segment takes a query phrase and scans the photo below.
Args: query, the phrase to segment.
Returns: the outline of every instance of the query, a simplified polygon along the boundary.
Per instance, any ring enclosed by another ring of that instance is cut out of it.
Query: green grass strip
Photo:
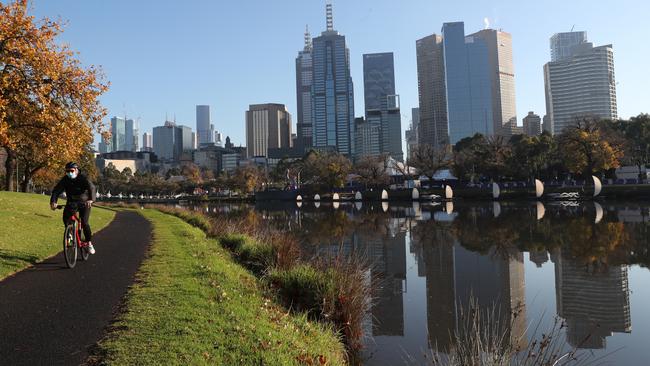
[[[312,364],[345,365],[345,348],[332,329],[322,324],[308,321],[305,315],[290,315],[274,302],[259,281],[248,271],[234,262],[230,254],[215,240],[207,238],[203,231],[190,225],[179,218],[153,210],[140,211],[153,225],[154,237],[149,256],[142,265],[136,283],[128,293],[124,311],[109,334],[99,345],[98,360],[100,364],[117,365],[288,365]]]
[[[63,225],[61,220],[62,210],[52,211],[49,207],[49,196],[2,191],[0,195],[0,280],[10,275],[56,254],[62,250]],[[91,214],[91,228],[96,232],[107,226],[114,218],[116,212],[95,207]]]

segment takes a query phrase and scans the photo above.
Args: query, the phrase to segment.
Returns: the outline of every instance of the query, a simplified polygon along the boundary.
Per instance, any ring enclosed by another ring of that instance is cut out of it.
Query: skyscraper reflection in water
[[[405,290],[406,270],[406,229],[401,227],[399,219],[390,219],[385,224],[370,230],[365,230],[355,234],[357,241],[364,246],[372,265],[371,276],[372,286],[376,291],[371,311],[372,319],[372,336],[404,336],[404,316],[403,295]]]
[[[578,259],[572,259],[567,249],[558,249],[553,252],[552,259],[555,265],[556,294],[558,315],[565,319],[567,324],[567,339],[570,345],[574,347],[588,349],[604,349],[606,345],[606,338],[614,333],[631,333],[631,320],[628,281],[628,267],[624,265],[605,265],[595,266]]]
[[[525,282],[523,256],[521,252],[515,250],[507,253],[498,253],[493,249],[486,255],[470,251],[462,247],[457,240],[444,231],[436,231],[429,241],[422,243],[424,263],[426,273],[427,319],[430,346],[443,352],[448,351],[453,344],[453,335],[463,333],[463,313],[467,313],[472,302],[477,305],[484,316],[493,310],[497,315],[497,319],[501,325],[500,331],[508,332],[515,339],[521,339],[519,346],[525,346],[526,338],[525,334],[526,324],[525,301]]]

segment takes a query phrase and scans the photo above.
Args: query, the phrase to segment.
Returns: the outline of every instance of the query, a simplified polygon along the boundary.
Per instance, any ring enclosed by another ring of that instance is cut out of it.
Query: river
[[[650,203],[618,202],[457,202],[437,205],[416,203],[407,205],[354,203],[318,204],[305,202],[301,205],[272,203],[255,205],[223,204],[196,208],[217,215],[247,213],[281,230],[291,232],[315,255],[342,251],[350,255],[365,255],[374,265],[368,276],[368,286],[376,287],[376,296],[364,325],[367,335],[363,356],[365,365],[425,364],[433,345],[443,352],[454,344],[448,335],[459,329],[460,314],[472,299],[483,309],[499,309],[509,325],[509,331],[520,336],[523,347],[550,329],[557,318],[563,321],[562,340],[568,350],[577,348],[582,357],[602,365],[645,365],[650,354],[650,242]]]

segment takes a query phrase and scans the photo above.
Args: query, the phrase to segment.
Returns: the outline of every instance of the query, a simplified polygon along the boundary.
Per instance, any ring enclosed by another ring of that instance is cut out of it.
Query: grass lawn
[[[99,344],[97,360],[100,364],[183,365],[267,365],[320,364],[337,365],[345,364],[345,348],[331,329],[321,324],[307,321],[305,316],[289,314],[271,300],[255,277],[248,271],[234,262],[229,253],[215,240],[207,238],[203,231],[188,224],[179,218],[153,210],[143,210],[142,214],[153,223],[154,237],[149,256],[142,265],[136,283],[128,293],[124,313],[120,316],[107,337]]]
[[[0,195],[0,280],[31,265],[54,255],[62,250],[63,225],[61,220],[62,210],[51,211],[49,207],[49,196],[22,193],[8,192],[2,191]],[[97,208],[93,208],[91,216],[91,223],[94,233],[108,225],[113,219],[115,215],[114,211]]]

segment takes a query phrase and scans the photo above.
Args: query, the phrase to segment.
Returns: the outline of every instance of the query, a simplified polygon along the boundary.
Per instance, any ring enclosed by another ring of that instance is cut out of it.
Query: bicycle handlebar
[[[70,208],[75,209],[81,206],[85,205],[85,203],[77,202],[73,203],[67,203],[64,205],[57,205],[56,209],[59,210],[66,208],[68,206],[70,206]]]

